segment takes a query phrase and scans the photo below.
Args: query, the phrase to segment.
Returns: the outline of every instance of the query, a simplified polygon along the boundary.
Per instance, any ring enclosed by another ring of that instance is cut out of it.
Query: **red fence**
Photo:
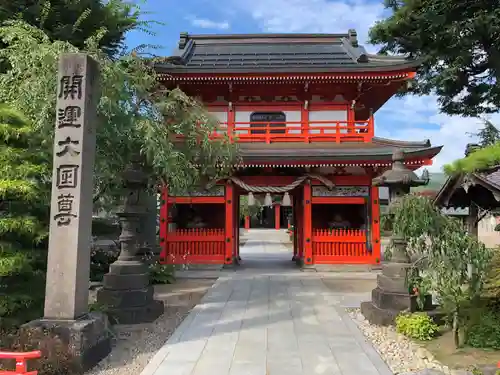
[[[336,142],[338,143],[347,141],[354,142],[370,142],[374,135],[374,129],[373,118],[366,121],[345,121],[333,120],[309,121],[305,124],[300,121],[274,122],[235,122],[228,130],[228,124],[225,122],[221,122],[218,129],[214,132],[213,137],[228,135],[231,140],[235,138],[237,142],[263,142],[267,143],[280,142]],[[183,138],[180,134],[177,138]]]
[[[162,263],[173,264],[224,264],[225,236],[224,229],[213,229],[197,228],[195,229],[181,229],[173,231],[167,233],[166,242],[163,247],[160,258]]]
[[[0,375],[25,375],[23,374],[32,375],[36,375],[39,373],[36,371],[29,371],[28,373],[27,366],[27,360],[32,359],[37,359],[41,357],[41,351],[23,352],[4,352],[0,351],[0,359],[12,359],[16,361],[15,370],[0,370]]]
[[[334,263],[351,264],[355,263],[360,264],[368,264],[377,263],[374,255],[368,252],[367,245],[366,230],[344,229],[313,229],[312,243],[313,261],[316,264],[330,264]]]

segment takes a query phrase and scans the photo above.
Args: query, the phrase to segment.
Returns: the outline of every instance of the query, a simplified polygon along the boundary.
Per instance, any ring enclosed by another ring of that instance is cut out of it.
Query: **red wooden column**
[[[244,221],[244,227],[246,230],[250,229],[250,216],[245,216]]]
[[[304,235],[303,250],[304,254],[303,255],[304,264],[313,264],[312,253],[312,202],[311,204],[312,196],[312,189],[310,180],[307,180],[304,186],[303,193],[303,237]]]
[[[160,262],[166,262],[168,254],[167,253],[168,247],[167,243],[168,225],[169,225],[168,220],[168,187],[165,185],[160,188],[160,223],[159,227],[160,237],[160,245],[161,249],[160,256]]]
[[[380,230],[380,208],[379,191],[378,187],[372,186],[371,189],[371,207],[372,221],[371,225],[372,239],[372,251],[373,261],[376,263],[380,263],[381,255]]]
[[[280,209],[281,205],[280,204],[276,204],[274,205],[275,213],[275,229],[278,230],[279,230],[281,226],[280,219],[281,218],[280,213]]]
[[[225,264],[230,264],[232,263],[234,235],[234,188],[231,181],[227,181],[225,187],[225,253],[224,260]]]
[[[237,192],[236,189],[233,189],[233,218],[234,222],[233,229],[233,260],[237,259],[238,257],[239,243],[239,197]]]
[[[292,214],[294,230],[293,233],[293,256],[292,260],[295,261],[298,259],[298,240],[297,213],[297,209],[296,211],[297,206],[295,202],[296,198],[295,195],[292,195]],[[289,230],[290,228],[290,221],[289,223]]]
[[[297,203],[295,206],[297,211],[296,216],[297,219],[295,227],[296,227],[297,241],[297,255],[299,259],[303,259],[303,242],[304,244],[303,237],[303,210],[302,197],[298,195],[297,199]]]

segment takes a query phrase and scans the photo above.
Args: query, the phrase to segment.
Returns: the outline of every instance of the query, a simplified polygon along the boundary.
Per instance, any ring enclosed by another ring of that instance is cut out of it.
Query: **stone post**
[[[147,175],[142,171],[140,162],[137,158],[124,173],[124,182],[126,195],[122,212],[118,214],[122,227],[122,232],[119,238],[121,250],[117,261],[110,265],[110,272],[104,276],[104,286],[97,294],[97,300],[99,304],[106,306],[106,310],[113,321],[119,324],[131,324],[151,322],[157,319],[164,312],[164,306],[162,302],[153,299],[154,289],[149,282],[149,272],[148,265],[144,263],[138,253],[144,250],[142,241],[143,236],[140,232],[141,227],[147,217],[147,210],[144,197],[147,193]]]
[[[411,265],[407,250],[407,241],[394,233],[391,239],[392,255],[390,262],[382,264],[382,274],[377,275],[377,287],[372,290],[372,300],[361,304],[361,311],[370,323],[380,325],[389,325],[394,324],[395,317],[403,310],[416,311],[416,298],[410,295],[409,287],[407,282]],[[424,185],[428,183],[428,175],[425,171],[420,179],[413,172],[404,166],[404,153],[399,150],[394,152],[392,168],[372,181],[374,186],[385,186],[389,188],[389,200],[391,205],[397,205],[399,200],[405,195],[409,193],[412,186]]]
[[[24,325],[21,330],[22,340],[27,344],[34,344],[43,347],[40,343],[46,340],[52,341],[56,338],[61,341],[68,357],[51,359],[48,352],[49,360],[66,363],[57,365],[67,366],[69,372],[80,373],[92,367],[109,353],[111,349],[107,318],[102,314],[90,313],[88,308],[93,184],[97,115],[96,111],[99,98],[99,83],[97,63],[85,54],[62,54],[59,60],[59,71],[57,83],[57,101],[54,146],[48,258],[44,318]]]

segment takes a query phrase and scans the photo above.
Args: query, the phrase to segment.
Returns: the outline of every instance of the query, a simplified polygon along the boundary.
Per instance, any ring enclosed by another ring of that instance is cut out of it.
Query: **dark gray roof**
[[[374,137],[370,143],[356,142],[337,143],[331,142],[316,142],[312,143],[296,142],[280,142],[268,144],[264,143],[240,143],[239,147],[243,162],[268,162],[275,163],[289,160],[320,161],[327,162],[356,161],[391,162],[393,153],[396,149],[403,150],[405,159],[416,158],[432,158],[440,152],[442,146],[432,146],[428,140],[421,142],[412,142],[392,140]]]
[[[358,45],[357,36],[355,30],[349,30],[348,34],[252,34],[230,35],[190,35],[186,33],[181,33],[180,40],[177,48],[170,57],[155,66],[159,73],[179,72],[208,73],[297,72],[320,72],[327,73],[331,72],[374,71],[393,71],[418,66],[419,62],[399,57],[375,55],[368,54],[364,47]]]
[[[494,208],[500,205],[499,198],[500,200],[500,165],[495,167],[473,173],[460,173],[449,177],[436,196],[434,202],[437,205],[441,207],[467,207],[472,202],[481,203],[480,206],[484,208],[489,207]]]

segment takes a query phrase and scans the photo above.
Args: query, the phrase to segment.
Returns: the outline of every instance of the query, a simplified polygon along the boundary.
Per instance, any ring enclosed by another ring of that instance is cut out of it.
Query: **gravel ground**
[[[443,374],[450,375],[465,375],[470,373],[463,371],[452,370],[436,361],[431,353],[424,348],[413,342],[404,336],[397,333],[393,327],[384,327],[372,325],[364,318],[359,309],[349,310],[349,314],[363,333],[376,349],[395,375],[439,375]]]
[[[201,299],[215,280],[190,280],[188,281],[179,281],[171,285],[159,286],[155,289],[157,297],[163,300],[165,304],[165,313],[153,323],[146,324],[114,326],[112,334],[114,338],[113,348],[111,354],[94,368],[85,374],[88,375],[138,375],[154,355],[162,346],[193,308]],[[92,290],[89,297],[90,301],[95,301],[96,290]]]

